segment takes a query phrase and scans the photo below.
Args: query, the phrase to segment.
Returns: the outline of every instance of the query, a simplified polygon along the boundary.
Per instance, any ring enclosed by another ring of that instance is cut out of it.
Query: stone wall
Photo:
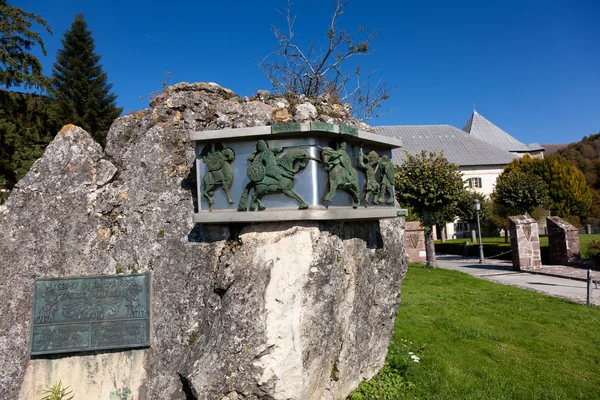
[[[421,226],[420,222],[416,221],[406,222],[405,239],[405,246],[409,262],[419,262],[426,263],[426,253],[424,229]]]
[[[512,258],[514,270],[531,269],[540,268],[542,264],[541,259],[538,224],[534,219],[528,216],[513,216],[509,218],[509,226],[511,241]]]
[[[547,217],[548,234],[550,258],[550,263],[554,265],[566,265],[575,261],[580,258],[580,254],[579,233],[577,228],[558,217]]]
[[[323,99],[314,106],[299,100],[292,105],[288,100],[262,92],[251,98],[241,98],[214,83],[178,84],[153,101],[152,108],[116,119],[109,132],[106,149],[94,142],[88,133],[72,125],[64,127],[16,187],[0,212],[0,260],[3,273],[0,290],[5,300],[0,305],[0,399],[40,399],[43,391],[59,381],[72,387],[75,398],[96,399],[209,399],[342,399],[363,380],[371,378],[384,363],[400,299],[400,285],[407,267],[404,245],[404,218],[359,222],[262,224],[227,226],[194,225],[192,217],[197,201],[194,145],[188,141],[189,131],[267,125],[282,119],[312,118],[326,122],[343,123],[330,115],[319,116],[315,110],[334,108]],[[108,351],[29,357],[29,333],[34,282],[36,278],[117,274],[149,271],[152,277],[151,347],[147,349]]]

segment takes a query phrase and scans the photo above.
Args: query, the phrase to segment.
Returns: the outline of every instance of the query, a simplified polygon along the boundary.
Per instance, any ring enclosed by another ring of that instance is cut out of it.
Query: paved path
[[[440,268],[460,271],[482,279],[545,293],[553,296],[566,298],[581,303],[586,303],[587,295],[587,283],[583,277],[587,277],[587,270],[563,266],[553,266],[545,267],[532,273],[528,272],[517,272],[512,270],[512,261],[486,259],[483,264],[479,264],[477,258],[470,258],[448,255],[438,255],[437,260]],[[592,303],[600,306],[600,283],[597,289],[592,290]],[[600,272],[596,271],[592,274],[594,279],[600,280]]]

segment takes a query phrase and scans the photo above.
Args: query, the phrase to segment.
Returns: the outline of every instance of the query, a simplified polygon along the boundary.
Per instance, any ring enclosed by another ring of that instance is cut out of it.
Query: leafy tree
[[[600,190],[590,189],[592,196],[592,202],[590,208],[588,209],[588,213],[586,223],[591,223],[595,225],[600,225]]]
[[[24,176],[30,168],[34,161],[42,155],[45,148],[59,128],[49,121],[48,114],[51,100],[45,96],[31,93],[23,93],[0,91],[0,140],[0,183],[4,181],[8,188],[12,188],[20,178]]]
[[[104,146],[106,136],[111,124],[123,110],[115,105],[116,95],[111,93],[112,84],[107,83],[107,76],[99,62],[101,57],[95,53],[95,44],[82,13],[76,16],[69,30],[65,32],[64,38],[61,42],[64,47],[57,52],[57,59],[54,65],[51,86],[51,93],[55,100],[53,112],[54,118],[60,125],[72,123],[81,127],[87,131],[100,143]]]
[[[534,159],[528,156],[513,161],[505,168],[505,172],[514,172],[519,171],[528,174],[536,175],[542,179],[548,187],[549,193],[548,207],[552,214],[565,218],[569,216],[577,216],[585,218],[592,201],[592,195],[589,189],[584,175],[577,167],[574,163],[566,160],[557,153],[551,156],[543,159]]]
[[[353,58],[370,54],[370,43],[377,34],[377,30],[356,42],[356,35],[364,33],[364,28],[359,26],[358,33],[349,33],[337,24],[350,0],[333,0],[334,9],[329,27],[326,32],[327,40],[325,46],[319,46],[314,42],[304,49],[297,44],[294,31],[296,16],[291,14],[291,1],[285,10],[287,25],[283,30],[273,26],[273,30],[277,43],[275,49],[258,64],[272,84],[275,91],[279,93],[303,94],[311,98],[327,93],[334,102],[351,104],[354,117],[362,120],[367,120],[377,116],[382,103],[388,98],[394,90],[379,82],[372,86],[370,81],[371,73],[364,75],[359,65],[355,65],[351,73],[348,69],[349,61]]]
[[[9,5],[6,0],[0,0],[0,83],[8,89],[13,86],[21,86],[27,89],[44,89],[47,85],[47,78],[42,75],[42,66],[38,58],[31,54],[30,50],[36,45],[40,46],[44,55],[47,54],[40,34],[30,29],[34,23],[41,25],[47,32],[52,33],[45,20],[38,15],[25,11],[21,8]]]
[[[474,208],[474,199],[479,199],[481,206],[481,210],[479,214],[481,225],[486,224],[491,218],[491,214],[493,209],[491,199],[486,196],[486,195],[476,191],[467,190],[457,204],[457,211],[455,215],[459,217],[463,221],[468,222],[472,224],[477,223],[477,214]]]
[[[499,178],[494,190],[494,198],[497,203],[507,208],[515,210],[519,214],[524,214],[529,213],[537,207],[545,205],[548,200],[548,187],[544,181],[538,176],[520,171],[516,170],[502,173]]]
[[[503,229],[505,233],[504,237],[505,239],[505,243],[508,243],[509,239],[508,233],[509,229],[509,223],[508,216],[519,214],[515,210],[497,203],[495,200],[496,198],[493,192],[492,194],[491,199],[490,221],[489,219],[488,225],[497,229]]]
[[[435,250],[433,238],[433,225],[444,223],[455,218],[456,213],[448,211],[450,207],[455,207],[464,195],[466,189],[457,165],[450,163],[441,153],[424,151],[416,156],[406,153],[404,162],[397,168],[395,183],[396,195],[400,204],[408,206],[421,216],[425,230],[427,265],[431,267],[436,265]]]

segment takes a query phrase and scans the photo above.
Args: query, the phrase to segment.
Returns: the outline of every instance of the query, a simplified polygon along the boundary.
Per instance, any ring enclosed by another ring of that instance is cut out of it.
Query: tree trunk
[[[435,252],[435,248],[433,236],[432,212],[424,212],[423,219],[423,224],[425,228],[425,242],[426,252],[427,268],[434,268],[437,266]]]
[[[436,228],[438,236],[438,240],[439,240],[443,243],[447,240],[446,233],[445,224],[436,224]]]

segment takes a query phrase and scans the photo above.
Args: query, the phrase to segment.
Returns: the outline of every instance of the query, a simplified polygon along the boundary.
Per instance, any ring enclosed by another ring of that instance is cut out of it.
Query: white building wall
[[[472,178],[481,178],[482,188],[474,188],[472,189],[488,196],[493,192],[496,183],[499,176],[503,171],[504,167],[499,168],[496,166],[491,167],[489,166],[476,166],[472,167],[460,167],[459,170],[463,175],[463,181]]]
[[[504,166],[499,167],[497,166],[471,166],[467,167],[459,167],[459,171],[463,174],[463,181],[469,180],[472,178],[480,178],[481,186],[482,187],[469,189],[482,193],[489,197],[493,191],[499,175],[503,172]],[[457,239],[457,233],[455,230],[455,222],[446,224],[446,237],[449,239]],[[462,233],[458,232],[459,237],[462,237]],[[471,226],[470,230],[477,228]],[[440,235],[436,236],[440,239]]]

